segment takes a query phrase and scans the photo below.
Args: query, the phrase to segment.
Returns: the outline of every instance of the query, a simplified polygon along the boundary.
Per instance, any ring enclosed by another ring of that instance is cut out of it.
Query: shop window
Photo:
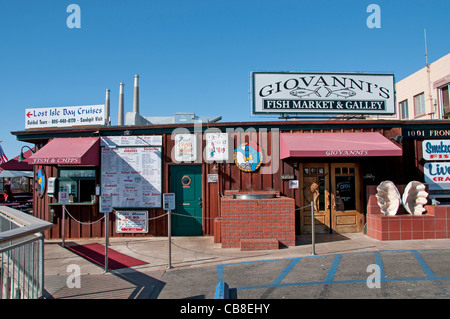
[[[424,93],[421,93],[421,94],[414,96],[414,108],[415,116],[425,115],[425,102]]]
[[[336,199],[336,210],[341,211],[352,210],[356,209],[356,193],[355,167],[347,167],[335,167]]]
[[[94,198],[96,186],[96,169],[60,169],[59,172],[58,184],[58,188],[59,192],[68,192],[69,194],[70,201],[75,203],[88,202],[92,202]]]
[[[349,210],[356,210],[356,203],[355,180],[355,176],[349,176],[351,175],[346,176],[336,176],[335,180],[336,182],[336,209],[340,211]]]
[[[450,119],[450,114],[449,95],[449,84],[447,84],[439,89],[439,101],[443,116],[443,118],[448,119]]]
[[[20,177],[15,177],[9,178],[9,181],[6,181],[3,177],[0,182],[0,192],[4,193],[4,185],[9,184],[13,193],[31,193],[32,189],[33,179],[28,177],[22,176]],[[0,196],[2,196],[1,193]]]
[[[304,182],[306,182],[308,186],[306,187],[309,188],[313,183],[317,184],[319,193],[318,204],[318,209],[321,211],[325,210],[325,171],[323,167],[304,167],[303,170],[303,176]]]
[[[405,100],[399,103],[400,113],[401,119],[408,119],[409,115],[408,106],[408,100]]]

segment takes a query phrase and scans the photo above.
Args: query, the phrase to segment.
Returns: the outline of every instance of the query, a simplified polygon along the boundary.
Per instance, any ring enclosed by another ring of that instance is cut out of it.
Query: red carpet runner
[[[66,246],[69,250],[90,261],[103,267],[105,263],[105,246],[97,243],[90,243],[92,244],[80,245]],[[136,266],[140,265],[147,264],[147,262],[128,256],[109,248],[108,251],[108,269],[113,270],[123,268]]]

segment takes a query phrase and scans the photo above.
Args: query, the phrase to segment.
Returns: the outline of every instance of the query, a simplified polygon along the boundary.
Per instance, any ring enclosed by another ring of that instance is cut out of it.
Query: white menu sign
[[[162,163],[161,158],[162,148],[159,146],[152,146],[147,143],[141,144],[147,137],[140,139],[135,136],[130,136],[128,142],[126,137],[120,137],[120,143],[111,143],[115,138],[102,138],[101,159],[101,192],[102,196],[111,196],[112,208],[161,208],[162,183]],[[155,143],[160,139],[146,139]]]
[[[116,233],[148,233],[148,211],[116,211]]]

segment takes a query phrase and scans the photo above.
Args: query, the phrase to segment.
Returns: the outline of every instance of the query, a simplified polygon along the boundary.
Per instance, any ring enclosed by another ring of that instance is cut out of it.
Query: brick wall
[[[223,248],[239,247],[244,250],[274,249],[274,243],[273,239],[277,240],[280,246],[295,246],[295,208],[294,199],[286,197],[280,197],[269,199],[234,199],[230,196],[225,196],[221,198],[221,219],[220,223],[221,227],[221,242]],[[261,240],[260,244],[256,245],[254,240]]]
[[[382,214],[378,205],[375,195],[370,193],[367,208],[367,235],[378,240],[401,240],[424,239],[429,239],[450,238],[450,205],[425,206],[426,212],[422,215],[411,215],[406,213],[402,213],[392,216],[386,216]],[[404,187],[397,187],[401,193]]]

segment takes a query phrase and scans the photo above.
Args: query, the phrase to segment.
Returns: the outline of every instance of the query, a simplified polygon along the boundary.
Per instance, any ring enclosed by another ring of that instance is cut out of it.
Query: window
[[[352,210],[356,210],[356,179],[355,181],[356,175],[355,167],[336,167],[335,170],[336,196],[335,201],[336,209],[337,211]]]
[[[305,186],[307,182],[310,185],[307,187],[311,187],[312,184],[316,184],[316,186],[318,186],[319,195],[318,202],[318,209],[322,211],[325,210],[325,169],[322,167],[306,167],[304,168],[303,169],[303,177],[306,183],[305,182]]]
[[[59,184],[58,188],[59,192],[68,192],[69,194],[70,201],[75,203],[86,202],[92,202],[93,200],[92,196],[95,195],[96,181],[96,169],[60,169],[58,182]]]
[[[439,101],[443,116],[443,118],[448,119],[450,119],[450,114],[449,95],[449,84],[448,84],[439,89]]]
[[[425,102],[424,93],[421,93],[421,94],[414,96],[414,108],[415,116],[419,116],[425,114]]]
[[[399,103],[400,113],[401,119],[408,119],[409,115],[408,110],[408,100],[405,100]]]

